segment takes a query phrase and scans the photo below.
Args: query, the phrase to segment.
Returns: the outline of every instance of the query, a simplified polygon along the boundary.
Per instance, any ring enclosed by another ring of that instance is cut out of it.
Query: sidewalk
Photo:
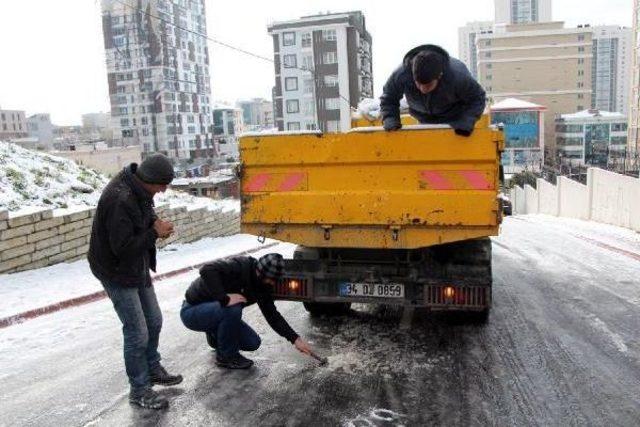
[[[63,263],[44,268],[0,276],[0,299],[4,302],[0,308],[0,319],[4,319],[23,313],[71,300],[84,298],[102,291],[101,283],[92,275],[86,259],[72,263]],[[255,236],[238,234],[233,236],[217,238],[206,238],[194,243],[173,245],[166,247],[158,252],[158,270],[155,275],[161,277],[174,272],[218,258],[239,253],[256,248],[262,248],[278,242],[268,239],[264,244],[260,244]]]

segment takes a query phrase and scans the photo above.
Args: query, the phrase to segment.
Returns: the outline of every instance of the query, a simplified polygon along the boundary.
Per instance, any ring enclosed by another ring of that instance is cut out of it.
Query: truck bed
[[[411,249],[489,236],[497,234],[501,216],[498,198],[500,153],[503,148],[503,133],[489,125],[488,116],[483,116],[471,137],[459,137],[447,126],[406,126],[398,132],[386,132],[379,127],[356,128],[347,133],[253,134],[240,139],[242,204],[241,222],[242,232],[294,243],[308,247],[395,249]]]

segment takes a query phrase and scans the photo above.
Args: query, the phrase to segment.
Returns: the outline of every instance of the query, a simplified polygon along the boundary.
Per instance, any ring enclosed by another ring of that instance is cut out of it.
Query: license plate
[[[393,298],[404,298],[404,285],[395,283],[383,284],[357,283],[340,283],[340,296],[353,297],[370,297]]]

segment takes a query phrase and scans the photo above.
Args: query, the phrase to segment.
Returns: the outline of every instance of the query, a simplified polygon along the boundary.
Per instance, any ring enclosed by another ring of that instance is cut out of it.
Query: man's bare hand
[[[153,225],[153,227],[160,238],[166,238],[170,236],[174,231],[174,225],[170,222],[159,219],[156,219]]]
[[[235,294],[228,294],[229,299],[229,303],[226,305],[229,306],[235,305],[241,303],[246,303],[246,299],[243,295],[233,293]]]
[[[302,338],[298,337],[294,343],[295,348],[302,353],[309,355],[311,354],[312,350],[311,346],[305,341]]]

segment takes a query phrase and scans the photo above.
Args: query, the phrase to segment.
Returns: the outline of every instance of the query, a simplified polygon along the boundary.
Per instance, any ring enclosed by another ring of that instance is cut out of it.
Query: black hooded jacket
[[[380,99],[380,105],[382,118],[385,128],[392,127],[400,127],[400,113],[399,104],[402,97],[406,96],[410,114],[421,123],[436,124],[447,124],[455,129],[470,132],[483,112],[486,104],[486,96],[485,92],[461,61],[450,57],[448,53],[439,46],[431,45],[423,45],[410,50],[405,56],[402,65],[394,71],[383,88],[383,94]],[[422,94],[415,84],[412,71],[411,61],[420,51],[433,51],[445,56],[445,67],[443,75],[435,89],[427,94]]]
[[[93,223],[88,254],[88,260],[93,274],[100,280],[121,286],[132,287],[151,284],[149,270],[156,270],[156,250],[155,243],[158,236],[153,226],[156,217],[153,207],[153,198],[136,180],[134,176],[138,164],[132,163],[115,176],[105,188],[99,200]]]
[[[261,283],[257,277],[256,270],[257,260],[251,257],[240,256],[218,260],[204,265],[200,270],[200,276],[188,288],[185,295],[185,301],[191,305],[195,305],[207,302],[219,302],[224,308],[229,302],[228,294],[235,293],[243,295],[247,301],[243,306],[247,306],[257,303],[266,320],[274,331],[292,343],[298,338],[298,334],[294,331],[278,311],[275,306],[270,287]]]

